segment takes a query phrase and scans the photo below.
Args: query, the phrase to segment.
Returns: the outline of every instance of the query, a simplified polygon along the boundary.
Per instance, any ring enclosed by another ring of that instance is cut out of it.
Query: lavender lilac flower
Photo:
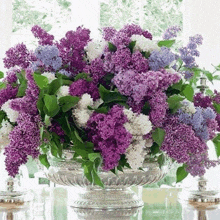
[[[172,26],[167,29],[166,30],[163,35],[163,39],[167,40],[172,39],[176,37],[177,37],[177,33],[182,30],[181,29],[179,26]]]
[[[198,49],[197,51],[197,46],[202,44],[202,41],[203,39],[201,35],[195,35],[194,37],[190,37],[189,40],[189,42],[186,47],[183,47],[179,49],[180,54],[183,61],[185,65],[185,67],[192,68],[197,66],[196,62],[195,61],[195,57],[198,57],[200,55]]]
[[[44,46],[40,46],[35,50],[35,54],[38,60],[39,60],[45,65],[48,70],[51,68],[56,71],[57,70],[62,66],[62,60],[59,56],[59,52],[58,48],[54,45],[50,46],[51,45],[46,45]]]
[[[160,51],[154,50],[151,54],[149,58],[149,65],[151,70],[156,71],[160,70],[160,69],[170,65],[175,59],[175,55],[171,52],[169,48],[163,47],[162,47]]]

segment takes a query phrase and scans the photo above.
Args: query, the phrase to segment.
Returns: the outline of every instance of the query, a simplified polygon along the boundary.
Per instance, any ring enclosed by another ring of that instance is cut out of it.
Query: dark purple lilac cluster
[[[65,37],[60,40],[60,41],[56,43],[56,45],[59,51],[59,55],[62,59],[62,63],[66,70],[72,73],[72,75],[75,75],[83,71],[84,67],[86,66],[86,62],[84,60],[84,48],[90,40],[90,30],[80,27],[78,27],[76,31],[68,31],[65,36]]]
[[[38,114],[37,104],[39,92],[39,90],[33,78],[33,74],[32,69],[26,69],[26,73],[27,85],[26,93],[25,97],[13,99],[11,102],[11,108],[19,112],[19,116],[17,120],[17,124],[9,136],[10,140],[10,144],[5,148],[6,161],[6,169],[10,175],[14,177],[18,172],[19,167],[27,162],[27,156],[29,155],[33,157],[33,158],[37,158],[39,154],[40,138],[40,133],[39,126],[40,118]]]
[[[93,99],[96,100],[100,97],[99,94],[98,88],[96,84],[95,84],[91,81],[87,81],[84,79],[78,79],[78,80],[72,83],[69,88],[69,94],[73,96],[77,96],[80,97],[84,94],[86,93],[90,94]]]
[[[54,36],[49,34],[43,29],[40,26],[36,25],[34,26],[33,26],[31,30],[34,36],[35,37],[39,39],[39,44],[42,45],[51,45],[53,44]]]
[[[126,150],[129,146],[132,138],[132,135],[127,131],[123,125],[125,123],[129,121],[126,116],[123,112],[123,107],[117,106],[119,105],[114,105],[108,113],[108,114],[97,113],[93,113],[89,120],[87,124],[87,128],[89,140],[94,143],[95,150],[100,151],[103,159],[103,169],[107,171],[117,167],[119,161],[122,154],[124,154]]]
[[[7,51],[6,52],[6,56],[3,60],[5,68],[11,68],[17,66],[21,67],[23,69],[27,68],[30,64],[31,62],[36,61],[36,58],[33,53],[28,51],[25,44],[21,43],[22,44],[17,44],[16,46],[11,48]]]
[[[183,163],[187,164],[188,170],[192,175],[194,175],[196,171],[195,166],[192,162],[193,158],[196,159],[198,155],[198,158],[204,154],[206,154],[208,148],[207,147],[206,143],[202,141],[199,137],[197,137],[194,131],[191,126],[185,124],[180,122],[178,117],[171,117],[166,120],[164,128],[166,133],[161,149],[162,150],[166,152],[170,157],[174,159],[179,163]],[[199,171],[204,169],[201,167],[205,165],[203,163],[199,163],[200,168],[196,170],[198,171],[201,176],[203,173]],[[195,170],[192,173],[191,172],[191,170]],[[195,167],[190,167],[193,166]]]

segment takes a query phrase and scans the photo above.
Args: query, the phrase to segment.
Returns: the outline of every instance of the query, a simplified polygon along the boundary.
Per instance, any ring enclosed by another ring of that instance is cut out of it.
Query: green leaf
[[[94,184],[99,186],[103,188],[104,188],[104,185],[99,175],[97,174],[96,169],[95,171],[93,168],[92,173]]]
[[[92,80],[92,78],[88,75],[90,74],[86,73],[82,72],[84,73],[79,73],[75,76],[74,80],[77,81],[79,79],[84,79],[89,82],[93,81]]]
[[[213,95],[213,91],[209,89],[206,89],[205,92],[206,95],[211,96]]]
[[[182,96],[183,94],[186,98],[187,99],[190,101],[194,100],[193,99],[194,94],[194,90],[193,90],[192,86],[187,84],[188,85],[184,85],[184,88],[182,92],[181,93]]]
[[[45,116],[44,122],[46,126],[51,126],[50,116],[46,115]]]
[[[126,102],[127,100],[127,98],[119,93],[120,92],[117,92],[113,91],[115,92],[106,89],[104,86],[100,85],[99,88],[99,92],[101,97],[105,103],[118,102]]]
[[[174,113],[181,107],[181,103],[179,103],[185,99],[183,96],[177,95],[176,94],[171,96],[167,99],[167,100],[169,107],[172,111]]]
[[[54,80],[49,84],[49,88],[48,93],[50,95],[54,95],[62,85],[63,81],[61,77],[58,78]]]
[[[164,46],[170,48],[175,42],[175,40],[162,40],[164,41],[159,41],[158,44],[159,47],[163,47]]]
[[[51,167],[50,166],[49,161],[48,163],[47,155],[45,154],[41,154],[39,157],[40,162],[47,168]]]
[[[58,152],[58,148],[55,142],[51,141],[50,144],[50,150],[52,155],[56,157],[57,157]]]
[[[136,42],[137,41],[131,41],[128,46],[129,50],[130,48],[131,53],[133,53],[133,50],[135,46]]]
[[[210,71],[203,70],[202,71],[206,76],[211,83],[213,83],[213,77],[212,73],[208,72]]]
[[[34,73],[33,76],[36,83],[40,89],[42,89],[46,86],[47,86],[49,82],[47,77],[45,77],[45,76]]]
[[[151,107],[150,109],[150,104],[147,102],[146,101],[142,109],[142,113],[146,115],[149,115],[150,111]]]
[[[0,82],[0,89],[2,89],[6,88],[6,83],[4,82]]]
[[[218,114],[220,114],[220,104],[214,103],[213,102],[213,106]]]
[[[177,90],[181,91],[183,84],[182,78],[178,83],[172,85],[172,88]]]
[[[165,158],[164,154],[162,154],[158,157],[158,161],[157,159],[160,169],[162,166],[165,162]]]
[[[158,144],[154,142],[152,146],[151,147],[151,154],[155,155],[156,154],[160,152],[160,148]]]
[[[19,73],[17,73],[17,76],[20,84],[19,87],[17,95],[17,97],[23,97],[25,94],[27,86],[27,81],[23,72]]]
[[[76,105],[80,99],[79,97],[73,96],[63,96],[65,97],[61,97],[59,100],[60,106],[61,104],[62,110],[63,112],[67,112],[68,111]]]
[[[185,169],[185,165],[182,166],[177,169],[176,176],[176,183],[180,182],[181,181],[185,178],[187,177],[188,173]]]
[[[81,138],[76,130],[74,130],[75,137],[82,143],[83,143],[82,139]]]
[[[108,46],[109,50],[113,52],[117,51],[117,47],[113,44],[109,42],[108,41]]]
[[[220,75],[217,75],[213,77],[213,80],[220,80]]]
[[[215,147],[216,153],[219,158],[220,154],[220,134],[218,134],[213,140],[214,145]]]
[[[1,124],[3,120],[7,117],[6,113],[2,110],[0,110],[0,124]]]
[[[1,70],[0,73],[0,79],[4,78],[4,74]]]
[[[143,56],[144,57],[147,59],[149,58],[151,53],[148,51],[142,51],[141,53]]]
[[[45,94],[44,96],[44,100],[45,106],[48,112],[48,115],[52,117],[53,117],[59,112],[60,108],[57,102],[57,99],[55,95],[51,95]]]
[[[156,142],[159,146],[160,147],[161,147],[165,136],[165,130],[160,128],[157,128],[153,131],[152,136],[152,137],[155,143]]]
[[[101,161],[102,158],[100,154],[101,153],[89,153],[88,156],[89,160],[93,162],[97,159],[100,159]]]

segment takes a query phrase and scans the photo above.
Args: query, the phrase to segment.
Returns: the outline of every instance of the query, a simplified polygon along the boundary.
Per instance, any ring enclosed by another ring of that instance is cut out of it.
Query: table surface
[[[144,202],[144,207],[137,210],[128,210],[122,214],[120,212],[117,217],[111,217],[111,214],[109,215],[102,213],[103,217],[99,218],[89,214],[91,214],[91,210],[86,210],[80,215],[78,209],[71,208],[68,201],[72,195],[72,191],[68,188],[59,186],[53,187],[39,186],[29,194],[33,196],[33,200],[26,205],[26,208],[18,210],[0,210],[0,220],[71,220],[96,219],[105,220],[110,219],[121,220],[119,219],[128,220],[128,219],[135,220],[193,220],[197,219],[206,220],[220,220],[220,210],[218,209],[207,211],[198,211],[194,209],[189,205],[183,204],[177,199],[182,190],[175,188],[144,188],[140,187],[134,189],[142,198]],[[110,213],[116,214],[115,211]]]

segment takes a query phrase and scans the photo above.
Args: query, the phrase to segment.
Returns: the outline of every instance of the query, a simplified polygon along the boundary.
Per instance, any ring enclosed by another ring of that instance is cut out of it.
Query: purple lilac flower
[[[178,37],[177,36],[177,33],[182,30],[181,29],[179,26],[172,26],[167,29],[166,30],[164,34],[163,35],[163,39],[168,40],[174,38]]]
[[[115,32],[117,33],[112,37],[110,41],[118,48],[118,47],[123,45],[124,47],[129,45],[129,44],[131,40],[129,36],[125,33],[121,31],[117,31],[119,32]]]
[[[101,30],[103,30],[103,37],[106,41],[110,41],[110,40],[115,34],[117,32],[115,28],[111,27],[105,27]]]
[[[20,165],[25,164],[27,161],[27,156],[29,155],[33,157],[33,158],[37,158],[39,154],[39,152],[38,148],[40,145],[40,133],[38,125],[36,121],[40,120],[38,116],[33,117],[28,114],[24,113],[20,113],[18,118],[17,120],[18,124],[9,135],[10,140],[10,144],[9,145],[5,147],[5,151],[6,159],[5,158],[6,169],[8,172],[10,176],[15,177],[15,175],[19,173],[18,172]]]
[[[158,91],[149,101],[150,106],[151,110],[149,116],[152,123],[154,125],[157,127],[162,127],[164,121],[166,116],[166,112],[168,108],[168,103],[166,101],[167,97],[165,93],[161,91]]]
[[[50,46],[51,45],[47,45],[43,46],[39,46],[35,51],[36,56],[46,67],[50,67],[54,70],[56,71],[57,70],[61,67],[62,63],[62,59],[59,56],[59,52],[58,48],[54,45]]]
[[[86,93],[90,94],[94,101],[95,100],[99,99],[99,93],[97,85],[92,82],[89,82],[84,79],[78,79],[78,80],[72,83],[69,88],[69,94],[73,96],[77,96],[80,97],[84,94]]]
[[[122,107],[115,105],[111,109],[107,114],[97,113],[93,113],[89,120],[87,124],[87,128],[89,140],[94,143],[95,150],[100,151],[103,158],[103,169],[107,171],[112,169],[117,166],[121,155],[125,153],[126,149],[128,148],[130,144],[132,139],[132,135],[126,131],[123,125],[125,123],[128,121],[127,117],[124,115]]]
[[[197,49],[197,45],[201,45],[203,40],[201,35],[195,35],[194,37],[190,37],[189,40],[189,44],[188,42],[187,47],[183,47],[179,49],[180,54],[183,61],[185,65],[185,67],[192,68],[196,66],[197,66],[195,62],[195,56],[199,57],[198,56],[200,55],[198,50]]]
[[[26,69],[26,73],[27,85],[26,94],[25,96],[21,98],[17,98],[11,101],[11,108],[20,113],[26,113],[32,115],[36,115],[38,114],[38,110],[36,105],[38,100],[39,90],[33,78],[33,73],[32,69]]]
[[[160,149],[166,152],[170,157],[174,159],[179,163],[186,163],[191,160],[190,159],[191,155],[199,155],[206,152],[208,148],[206,144],[201,139],[196,136],[194,131],[191,126],[179,122],[179,119],[176,117],[168,117],[166,121],[165,126],[164,128],[166,133],[165,136],[163,143]]]
[[[125,47],[126,48],[122,47],[119,47],[115,53],[111,56],[111,60],[109,61],[114,65],[114,69],[115,71],[113,72],[118,72],[129,69],[129,65],[131,62],[131,53],[129,49]]]
[[[28,51],[25,44],[21,43],[22,44],[17,44],[17,45],[11,48],[7,51],[6,52],[6,56],[3,60],[5,68],[9,68],[8,69],[15,66],[18,66],[24,69],[28,67],[31,61],[35,60],[34,56]]]
[[[214,90],[214,96],[212,100],[214,100],[212,101],[218,104],[220,104],[220,93],[218,92],[216,91],[218,90]]]
[[[116,86],[121,94],[131,97],[135,103],[137,105],[143,101],[145,97],[152,97],[156,92],[160,91],[164,91],[171,85],[178,82],[180,80],[180,76],[176,74],[172,74],[163,69],[160,69],[162,70],[156,72],[154,71],[149,71],[145,73],[138,73],[132,70],[130,70],[123,72],[118,73],[113,79],[112,81]]]
[[[4,79],[3,81],[8,83],[11,84],[18,82],[17,81],[17,75],[15,74],[20,73],[21,70],[18,68],[13,68],[11,69],[6,73],[7,75]]]
[[[53,132],[57,134],[60,138],[61,142],[64,142],[64,138],[65,134],[62,128],[58,122],[54,121],[53,122],[52,120],[51,125],[49,129],[50,132]]]
[[[126,33],[128,37],[131,37],[133,35],[142,35],[146,38],[148,38],[152,40],[152,34],[150,33],[146,30],[142,30],[142,29],[139,25],[133,24],[128,24],[126,25],[119,31],[122,32]]]
[[[207,151],[201,154],[192,155],[187,163],[186,171],[190,173],[193,176],[201,176],[205,174],[207,168],[208,170],[210,167],[214,167],[219,164],[219,161],[213,161],[209,160]]]
[[[12,85],[8,84],[7,84],[6,88],[0,90],[0,109],[4,103],[11,99],[14,99],[16,96],[18,91],[18,87],[13,87]]]
[[[149,65],[148,60],[144,57],[142,55],[140,52],[141,51],[136,51],[132,54],[131,61],[132,65],[128,68],[133,69],[139,73],[146,72],[149,70]]]
[[[200,107],[204,108],[211,107],[212,109],[212,101],[211,97],[207,96],[205,96],[205,95],[201,93],[198,93],[194,95],[194,99],[193,100],[194,104],[196,107]]]
[[[103,67],[104,65],[103,60],[99,58],[95,58],[97,59],[92,60],[90,65],[86,65],[86,66],[83,71],[84,72],[89,73],[92,78],[94,83],[98,83],[106,74],[105,70],[104,72],[104,67]]]
[[[175,55],[171,52],[169,48],[163,47],[162,47],[160,51],[154,50],[151,54],[149,58],[149,63],[150,69],[156,71],[160,69],[170,65],[175,59]]]
[[[34,26],[33,26],[31,30],[34,36],[35,37],[39,39],[39,44],[42,45],[51,45],[53,44],[54,36],[49,34],[43,29],[40,26],[36,25]]]
[[[90,40],[90,35],[89,37],[90,32],[89,29],[81,28],[83,27],[78,27],[76,31],[68,31],[66,34],[65,38],[63,38],[57,43],[56,44],[59,50],[59,56],[62,58],[63,66],[67,65],[68,67],[66,70],[70,72],[74,75],[80,72],[82,72],[84,67],[85,67],[86,63],[83,59],[84,53],[84,48]]]

